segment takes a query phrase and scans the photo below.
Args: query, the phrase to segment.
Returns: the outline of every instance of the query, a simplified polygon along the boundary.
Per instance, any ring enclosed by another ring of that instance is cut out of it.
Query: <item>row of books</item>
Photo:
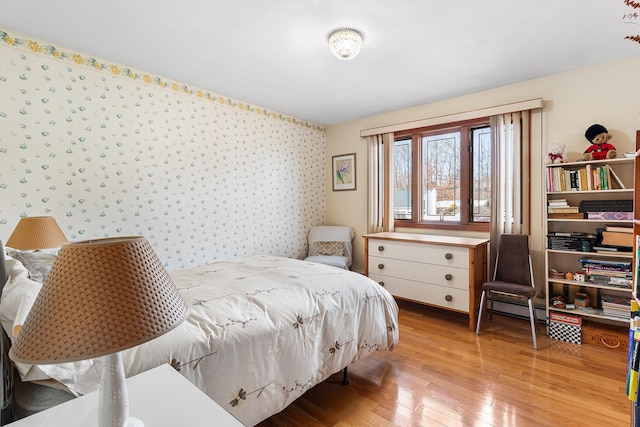
[[[598,166],[586,163],[585,167],[566,169],[562,167],[548,167],[547,170],[546,182],[547,192],[568,191],[608,190],[615,188],[626,188],[623,182],[611,167],[610,165],[606,165]]]
[[[624,297],[613,295],[608,295],[603,293],[601,296],[602,311],[603,316],[610,317],[618,319],[626,320],[630,319],[631,301],[629,297]]]
[[[607,225],[605,229],[597,229],[597,234],[600,248],[599,248],[598,252],[631,252],[633,248],[633,228],[631,224],[629,226],[621,225],[619,226]]]
[[[585,279],[590,282],[596,284],[607,285],[613,287],[624,289],[631,289],[633,286],[632,262],[630,260],[616,259],[602,259],[596,258],[584,257],[579,260],[582,266],[582,269],[585,275]]]
[[[588,233],[574,232],[549,232],[547,235],[547,249],[586,252],[592,252],[594,251],[593,247],[596,241],[596,235]]]
[[[580,213],[580,208],[576,206],[570,206],[566,199],[552,199],[548,200],[547,213],[548,218],[557,219],[580,219],[584,218],[584,214]]]

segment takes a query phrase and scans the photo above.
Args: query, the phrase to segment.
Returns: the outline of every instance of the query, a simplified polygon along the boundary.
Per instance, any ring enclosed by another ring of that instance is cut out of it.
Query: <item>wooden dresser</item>
[[[469,330],[474,331],[482,284],[487,278],[488,239],[484,239],[388,232],[365,234],[365,274],[382,285],[396,298],[413,301],[454,311],[469,313]]]

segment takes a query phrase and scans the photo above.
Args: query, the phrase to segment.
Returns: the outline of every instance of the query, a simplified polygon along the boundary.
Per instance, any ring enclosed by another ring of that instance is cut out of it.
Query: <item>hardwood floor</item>
[[[626,352],[592,345],[576,345],[550,339],[545,335],[542,323],[538,332],[538,351],[533,350],[528,321],[497,315],[490,321],[483,321],[480,337],[469,331],[467,316],[400,301],[400,343],[393,352],[379,351],[367,359],[350,365],[350,386],[341,386],[341,372],[310,390],[283,411],[260,423],[259,427],[282,426],[559,426],[630,426],[630,404],[625,394],[626,366]]]

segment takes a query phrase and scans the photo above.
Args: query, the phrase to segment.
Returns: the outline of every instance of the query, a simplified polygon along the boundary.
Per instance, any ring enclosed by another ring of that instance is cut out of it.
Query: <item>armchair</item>
[[[349,269],[352,263],[352,241],[355,235],[351,227],[347,226],[323,226],[312,226],[308,236],[308,255],[305,261],[320,263],[345,269]]]

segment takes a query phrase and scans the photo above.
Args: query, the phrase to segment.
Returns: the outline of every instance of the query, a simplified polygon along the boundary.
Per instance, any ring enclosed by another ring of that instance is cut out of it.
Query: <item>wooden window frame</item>
[[[412,157],[411,161],[412,173],[411,180],[412,184],[411,195],[412,216],[411,220],[401,219],[394,219],[395,226],[403,228],[419,228],[445,230],[458,230],[488,232],[490,227],[490,222],[472,222],[469,203],[472,184],[471,180],[472,174],[472,164],[471,160],[472,150],[470,137],[472,129],[490,125],[489,116],[475,119],[399,131],[394,133],[394,141],[411,138]],[[446,221],[421,221],[421,214],[423,210],[423,199],[419,196],[422,191],[421,179],[422,175],[422,137],[448,131],[460,131],[461,138],[460,143],[460,222]]]

